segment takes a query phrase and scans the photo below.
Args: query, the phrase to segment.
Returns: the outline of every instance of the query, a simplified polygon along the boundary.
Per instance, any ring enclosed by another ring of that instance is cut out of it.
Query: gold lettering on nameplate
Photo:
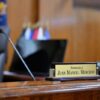
[[[96,68],[96,64],[76,64],[72,65],[55,65],[55,77],[59,77],[57,78],[64,77],[81,77],[92,76],[96,76],[97,73]]]

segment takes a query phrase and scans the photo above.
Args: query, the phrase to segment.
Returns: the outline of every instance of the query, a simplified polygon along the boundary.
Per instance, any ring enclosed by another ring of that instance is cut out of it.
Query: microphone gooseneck
[[[23,59],[21,55],[17,49],[9,36],[8,34],[8,38],[14,49],[18,55],[24,65],[31,76],[34,81],[35,79],[35,78],[31,71],[26,63]]]

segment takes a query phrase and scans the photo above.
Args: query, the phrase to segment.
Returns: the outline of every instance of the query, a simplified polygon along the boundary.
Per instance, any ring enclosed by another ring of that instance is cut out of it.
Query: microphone
[[[7,37],[11,44],[13,48],[22,62],[30,75],[34,81],[35,79],[35,78],[28,66],[19,52],[13,42],[11,38],[8,34],[10,31],[9,27],[5,26],[7,27],[1,27],[0,30],[0,35],[2,33],[3,34]]]

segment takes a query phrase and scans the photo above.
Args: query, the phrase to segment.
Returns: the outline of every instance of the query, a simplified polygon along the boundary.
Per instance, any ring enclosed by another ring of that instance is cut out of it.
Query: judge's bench
[[[46,80],[42,78],[43,79],[38,78],[36,81],[32,81],[30,77],[28,77],[26,78],[30,81],[21,81],[22,78],[26,76],[19,76],[13,75],[14,80],[15,79],[20,79],[20,83],[19,81],[13,82],[6,82],[0,83],[0,100],[100,100],[100,80],[88,80],[66,81],[60,82],[62,81],[46,81]],[[7,78],[7,73],[5,74],[6,78]],[[12,78],[11,74],[9,77],[11,77]]]

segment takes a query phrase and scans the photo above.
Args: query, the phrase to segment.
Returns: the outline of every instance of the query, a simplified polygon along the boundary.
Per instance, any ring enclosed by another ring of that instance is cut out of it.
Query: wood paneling
[[[100,48],[100,38],[99,40],[100,34],[99,36],[100,30],[100,21],[99,19],[100,15],[100,11],[98,10],[91,9],[85,8],[87,9],[77,8],[73,8],[72,3],[70,0],[66,0],[66,5],[71,5],[66,7],[69,7],[65,9],[68,9],[63,13],[65,13],[63,18],[60,14],[62,14],[61,9],[56,12],[56,7],[52,7],[48,9],[46,9],[48,7],[47,4],[50,5],[54,6],[57,4],[53,5],[49,2],[45,4],[46,5],[45,11],[44,9],[44,4],[43,7],[40,7],[40,20],[43,21],[47,17],[47,20],[49,20],[50,18],[49,29],[52,34],[52,38],[55,39],[55,38],[60,39],[68,39],[69,43],[68,44],[68,49],[66,51],[65,58],[65,62],[86,62],[99,61],[100,57],[100,52],[99,54]],[[60,16],[59,19],[60,20],[55,19],[57,18],[57,13],[59,13],[58,16]],[[67,10],[71,11],[67,14]],[[51,16],[49,17],[46,15],[48,15],[51,14]],[[62,10],[64,7],[63,5]],[[43,15],[42,13],[43,10]],[[42,4],[40,5],[42,6]],[[51,19],[52,17],[52,21]],[[74,10],[71,10],[72,9]]]
[[[65,62],[86,62],[99,61],[100,57],[100,38],[99,40],[100,34],[99,35],[100,31],[100,21],[99,16],[100,18],[100,12],[99,10],[87,9],[81,9],[77,8],[79,9],[74,9],[73,17],[73,21],[74,20],[72,24],[67,25],[63,26],[57,28],[57,27],[52,28],[52,34],[53,38],[65,38],[69,40],[68,49],[66,52],[65,58]]]
[[[66,19],[66,17],[71,16],[72,12],[72,0],[54,0],[56,1],[52,0],[51,1],[49,0],[40,0],[39,3],[39,18],[41,22],[42,20],[45,24],[47,20],[48,21],[52,24],[51,22],[54,21],[59,21],[61,19]]]
[[[88,61],[86,62],[91,61],[99,61],[100,57],[100,52],[99,54],[100,48],[100,38],[99,40],[100,34],[99,35],[100,31],[100,18],[99,20],[100,15],[100,11],[91,9],[75,9],[74,12],[75,15],[74,15],[76,19],[76,23],[73,26],[72,30],[74,30],[69,34],[72,34],[73,38],[73,41],[70,37],[70,40],[72,40],[73,50],[72,52],[73,56],[73,60],[70,59],[70,61],[75,61],[77,62]],[[67,56],[66,57],[67,59]]]

